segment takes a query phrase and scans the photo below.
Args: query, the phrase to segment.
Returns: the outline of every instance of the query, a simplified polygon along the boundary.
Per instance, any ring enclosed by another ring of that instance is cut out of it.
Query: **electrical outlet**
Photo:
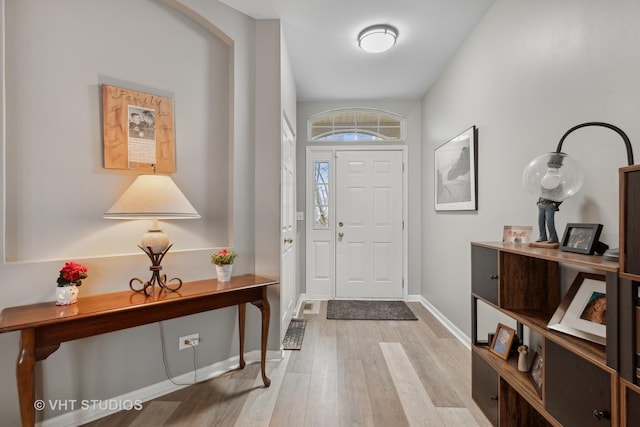
[[[199,344],[199,333],[194,333],[196,334],[192,334],[185,336],[183,336],[179,338],[179,350],[181,350],[192,347],[193,346],[198,346]]]

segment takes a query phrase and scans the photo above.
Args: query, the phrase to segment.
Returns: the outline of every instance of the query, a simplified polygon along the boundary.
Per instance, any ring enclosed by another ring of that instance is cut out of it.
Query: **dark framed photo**
[[[506,360],[508,359],[509,354],[512,343],[516,334],[515,330],[501,323],[498,323],[492,342],[491,342],[489,350],[493,353],[497,355]]]
[[[477,128],[473,126],[435,149],[434,155],[435,185],[435,211],[473,210],[477,210]]]
[[[549,328],[606,346],[606,277],[602,275],[580,272],[576,278],[554,314],[548,324]]]
[[[539,396],[542,396],[543,376],[542,369],[543,371],[543,360],[540,348],[534,356],[533,361],[528,373],[529,377],[537,391]]]
[[[592,255],[599,240],[602,229],[602,224],[569,223],[566,227],[560,246],[560,250],[564,251]]]

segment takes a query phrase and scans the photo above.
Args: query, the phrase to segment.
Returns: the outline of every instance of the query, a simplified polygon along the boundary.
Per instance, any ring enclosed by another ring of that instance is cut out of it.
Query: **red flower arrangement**
[[[69,286],[74,285],[79,286],[83,283],[81,279],[84,279],[88,276],[87,271],[87,267],[72,261],[73,262],[66,262],[60,271],[60,275],[57,280],[58,286],[59,287]]]
[[[211,262],[216,265],[225,265],[232,264],[237,254],[232,251],[228,251],[225,249],[223,249],[218,252],[211,255]]]

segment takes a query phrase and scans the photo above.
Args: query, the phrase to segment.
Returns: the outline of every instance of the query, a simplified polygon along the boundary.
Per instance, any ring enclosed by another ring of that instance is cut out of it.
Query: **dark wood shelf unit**
[[[620,195],[620,248],[620,270],[622,275],[628,276],[631,280],[640,281],[640,169],[640,164],[619,169]]]
[[[640,427],[640,164],[619,169],[620,219],[619,263],[601,257],[570,253],[555,249],[535,248],[524,245],[488,242],[472,243],[472,396],[495,425],[520,425],[611,426]],[[606,277],[607,318],[606,347],[546,327],[561,299],[560,270],[563,266],[592,270]],[[544,365],[542,396],[538,396],[527,375],[517,371],[514,356],[506,362],[489,351],[487,344],[478,340],[478,300],[516,320],[519,334],[525,327],[541,336]],[[495,394],[495,401],[483,398],[488,392]],[[604,415],[599,421],[596,415]]]
[[[595,256],[570,253],[552,249],[534,248],[526,245],[486,242],[474,243],[472,247],[472,326],[473,354],[479,357],[495,372],[499,385],[497,425],[571,425],[573,419],[580,419],[580,425],[618,425],[618,393],[617,352],[618,344],[617,327],[607,327],[607,347],[551,329],[546,327],[561,301],[561,267],[572,266],[592,270],[607,277],[607,311],[617,317],[617,300],[618,264]],[[594,377],[595,387],[575,386],[566,377],[561,380],[562,370],[551,378],[546,377],[543,370],[544,385],[539,395],[528,374],[517,370],[517,357],[512,355],[505,361],[489,351],[488,346],[478,340],[477,322],[479,300],[515,320],[520,334],[525,327],[541,336],[545,364],[556,368],[562,364],[575,365],[572,376],[584,372],[587,384]],[[607,416],[598,422],[592,415],[592,411],[603,411]],[[566,387],[569,392],[557,393],[559,387]],[[547,361],[550,353],[555,360]],[[588,402],[583,405],[575,402]]]
[[[619,169],[620,197],[620,274],[620,291],[619,295],[620,313],[619,323],[620,329],[620,381],[621,425],[626,426],[640,426],[640,304],[638,295],[640,287],[640,164]]]

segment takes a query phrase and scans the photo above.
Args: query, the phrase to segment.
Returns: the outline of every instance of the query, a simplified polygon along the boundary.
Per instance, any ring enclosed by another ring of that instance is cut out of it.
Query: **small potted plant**
[[[227,282],[231,280],[232,265],[237,255],[237,254],[232,251],[228,251],[227,249],[223,249],[215,253],[211,254],[211,262],[216,265],[217,277],[219,282]]]
[[[60,271],[57,281],[56,305],[69,305],[77,302],[78,286],[81,286],[82,280],[88,276],[87,271],[87,267],[78,263],[72,261],[70,262],[66,262]]]

